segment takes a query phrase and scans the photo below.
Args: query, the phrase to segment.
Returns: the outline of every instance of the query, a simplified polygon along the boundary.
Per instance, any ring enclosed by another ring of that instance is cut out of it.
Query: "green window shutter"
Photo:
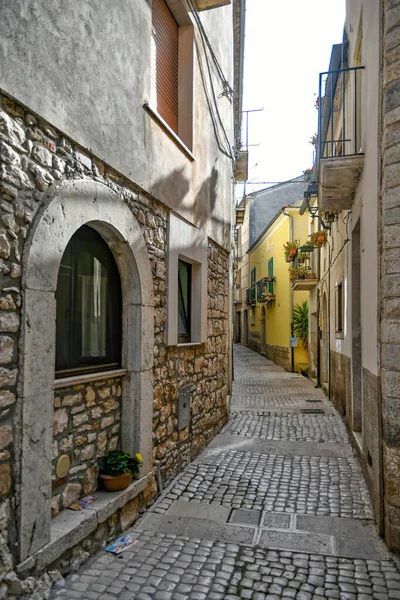
[[[253,286],[255,284],[256,280],[256,268],[254,267],[251,271],[251,286]]]
[[[268,277],[273,277],[273,258],[270,258],[268,262]],[[274,284],[273,282],[269,282],[268,285],[268,292],[271,294],[275,293],[274,292]]]

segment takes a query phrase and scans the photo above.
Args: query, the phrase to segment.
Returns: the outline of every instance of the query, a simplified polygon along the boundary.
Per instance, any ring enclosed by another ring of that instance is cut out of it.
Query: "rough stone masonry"
[[[20,381],[19,376],[24,350],[20,343],[22,312],[25,306],[20,280],[23,276],[24,250],[31,228],[41,211],[46,200],[64,180],[92,180],[100,183],[119,195],[137,219],[145,239],[153,276],[154,302],[154,344],[153,465],[157,464],[164,481],[168,482],[209,442],[227,419],[228,254],[212,241],[208,241],[208,335],[206,344],[185,348],[167,347],[165,342],[167,269],[166,256],[168,210],[163,204],[143,193],[134,185],[44,121],[3,94],[0,98],[0,260],[1,285],[0,304],[0,527],[1,543],[0,562],[1,594],[13,595],[19,584],[14,583],[13,569],[17,560],[18,496],[20,472],[21,416],[21,403],[18,396]],[[97,490],[97,461],[106,451],[119,447],[122,379],[104,380],[55,390],[52,456],[53,465],[52,506],[53,516],[60,514],[67,505],[79,497]],[[65,572],[117,532],[132,523],[143,509],[153,501],[156,490],[154,478],[124,516],[119,509],[87,542],[69,550],[58,565]],[[191,385],[191,420],[189,426],[179,432],[176,407],[179,388],[186,385]],[[61,483],[55,475],[54,465],[61,454],[70,455],[72,469]],[[21,574],[22,578],[32,573],[28,570]],[[33,594],[32,581],[28,593]]]

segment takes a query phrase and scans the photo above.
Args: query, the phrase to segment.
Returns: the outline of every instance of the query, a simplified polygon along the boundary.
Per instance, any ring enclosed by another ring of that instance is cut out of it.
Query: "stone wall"
[[[334,406],[345,419],[349,428],[351,428],[352,418],[352,408],[351,403],[352,399],[351,366],[351,359],[347,355],[330,350],[330,367],[331,371],[330,376],[330,399]]]
[[[97,381],[89,385],[78,385],[68,388],[57,390],[54,401],[53,424],[52,471],[52,515],[54,516],[84,495],[92,493],[97,489],[98,467],[99,459],[107,453],[120,447],[121,390],[121,377],[109,380]],[[67,476],[61,479],[56,478],[56,464],[61,455],[68,455],[71,461],[71,467]]]
[[[166,317],[166,309],[158,311],[159,321],[156,317],[155,340],[154,399],[153,409],[154,459],[160,462],[161,472],[165,481],[169,481],[185,465],[212,439],[228,418],[226,365],[228,337],[228,279],[223,275],[228,273],[228,255],[222,252],[210,240],[208,250],[208,343],[192,347],[166,347],[164,333]],[[191,421],[189,426],[178,432],[177,405],[179,388],[191,385]]]
[[[18,378],[22,357],[20,353],[21,279],[24,247],[30,228],[48,195],[62,180],[94,180],[103,184],[121,197],[139,223],[146,243],[153,276],[154,296],[154,388],[153,451],[154,467],[158,464],[164,481],[168,481],[206,445],[227,419],[228,280],[228,254],[210,239],[208,247],[208,335],[206,344],[184,347],[166,347],[165,332],[167,315],[166,296],[167,267],[166,258],[168,209],[96,158],[80,148],[63,134],[6,96],[0,96],[0,263],[1,283],[0,306],[0,533],[7,542],[15,561],[17,555],[18,501],[16,484],[20,475],[21,404],[17,394],[21,383]],[[73,463],[69,478],[53,491],[53,510],[54,514],[70,501],[95,489],[97,460],[102,453],[118,445],[120,381],[87,383],[83,388],[57,390],[54,401],[55,431],[53,461],[62,453],[71,453]],[[177,407],[178,389],[191,384],[191,422],[185,429],[178,431]]]
[[[291,369],[291,353],[290,348],[282,347],[275,345],[266,344],[266,357],[285,369],[285,370],[290,371]]]
[[[381,321],[381,362],[383,441],[383,467],[384,489],[385,535],[391,547],[400,550],[400,367],[400,181],[400,65],[398,41],[400,34],[400,6],[398,0],[386,0],[383,4],[383,27],[382,122],[382,136],[381,233],[381,281],[380,285]]]

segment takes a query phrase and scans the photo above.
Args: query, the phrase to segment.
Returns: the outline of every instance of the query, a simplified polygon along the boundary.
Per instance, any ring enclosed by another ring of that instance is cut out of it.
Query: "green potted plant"
[[[308,350],[309,318],[308,303],[305,301],[300,304],[296,304],[293,310],[293,329],[294,333],[301,341],[305,350]]]
[[[292,283],[293,282],[296,280],[297,276],[297,269],[294,267],[289,267],[288,272],[289,270],[289,279]]]
[[[309,243],[314,246],[319,248],[323,246],[326,240],[326,231],[324,230],[320,230],[318,231],[313,233],[309,235]]]
[[[309,254],[305,252],[299,252],[297,258],[298,265],[299,264],[306,263],[309,259]]]
[[[300,245],[300,240],[295,240],[292,242],[287,242],[283,245],[284,251],[285,259],[289,262],[293,261],[298,249]]]
[[[99,475],[103,482],[104,486],[107,491],[116,491],[124,489],[130,484],[134,475],[137,476],[143,461],[140,453],[132,454],[118,450],[110,452],[99,461]]]

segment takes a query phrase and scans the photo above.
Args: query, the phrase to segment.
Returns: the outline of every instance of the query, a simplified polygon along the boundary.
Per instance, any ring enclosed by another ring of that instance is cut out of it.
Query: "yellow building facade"
[[[302,245],[307,241],[309,229],[309,215],[299,215],[299,202],[279,212],[255,242],[248,250],[249,287],[246,299],[249,323],[248,346],[261,353],[288,370],[302,371],[308,368],[308,352],[299,339],[297,347],[292,348],[290,344],[293,307],[308,300],[309,292],[304,290],[296,291],[296,285],[291,282],[289,276],[289,268],[295,263],[285,261],[284,246],[288,241],[299,240]]]

